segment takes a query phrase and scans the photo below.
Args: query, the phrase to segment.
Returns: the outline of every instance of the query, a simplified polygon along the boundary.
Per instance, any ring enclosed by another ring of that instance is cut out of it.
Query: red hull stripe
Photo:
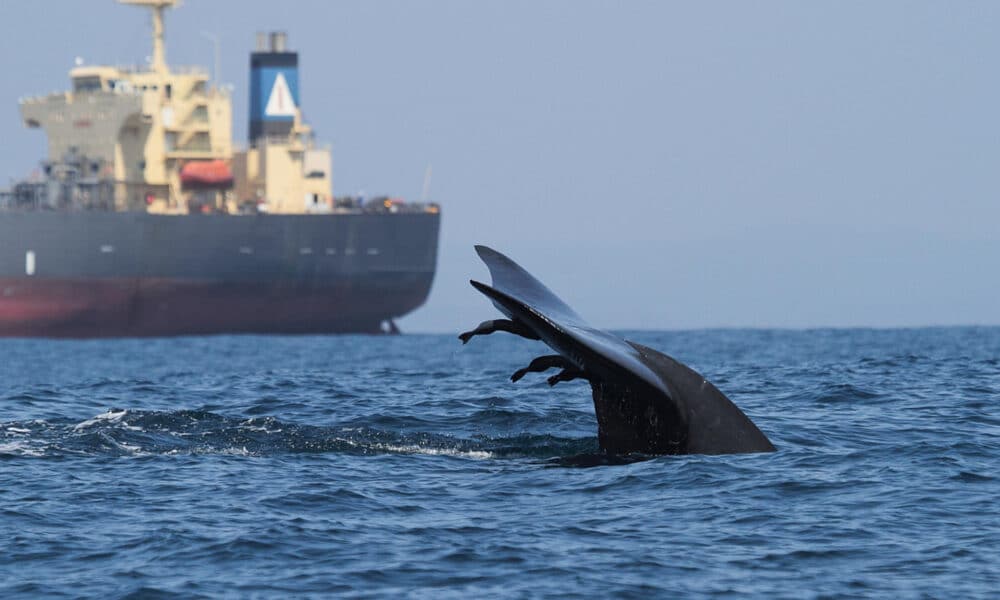
[[[426,300],[429,286],[392,294],[354,284],[332,285],[320,289],[274,284],[244,284],[161,279],[56,280],[19,278],[0,281],[0,337],[96,337],[149,336],[233,333],[378,333],[384,319],[403,315]]]

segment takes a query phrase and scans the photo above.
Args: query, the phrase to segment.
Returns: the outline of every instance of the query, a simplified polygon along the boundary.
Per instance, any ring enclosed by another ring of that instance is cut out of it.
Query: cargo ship
[[[241,148],[233,143],[231,89],[212,81],[206,69],[167,65],[164,38],[164,14],[178,0],[118,0],[123,4],[143,6],[152,12],[153,52],[146,64],[136,67],[76,65],[70,72],[70,91],[20,101],[23,124],[47,133],[48,156],[37,175],[0,192],[0,337],[100,337],[243,333],[396,333],[395,321],[425,302],[435,273],[441,213],[437,203],[408,203],[393,197],[364,198],[332,195],[332,150],[319,144],[302,117],[297,53],[288,49],[284,32],[258,33],[256,49],[250,54],[248,142]]]

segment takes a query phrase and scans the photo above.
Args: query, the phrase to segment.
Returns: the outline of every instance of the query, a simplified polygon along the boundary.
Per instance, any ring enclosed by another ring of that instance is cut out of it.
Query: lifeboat
[[[233,186],[234,178],[231,170],[227,162],[223,160],[208,160],[204,161],[191,161],[183,165],[180,172],[181,187],[186,190],[199,189],[228,189]]]

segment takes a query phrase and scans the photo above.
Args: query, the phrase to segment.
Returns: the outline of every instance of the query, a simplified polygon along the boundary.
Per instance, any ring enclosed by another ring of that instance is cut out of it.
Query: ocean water
[[[907,330],[722,330],[679,332],[628,332],[626,336],[677,357],[704,373],[755,421],[779,449],[770,455],[660,457],[630,461],[601,458],[588,385],[578,381],[549,388],[540,374],[512,384],[507,377],[546,348],[500,333],[463,346],[453,336],[345,337],[225,337],[97,341],[0,340],[0,596],[242,596],[577,597],[998,597],[1000,580],[1000,328],[935,328]]]

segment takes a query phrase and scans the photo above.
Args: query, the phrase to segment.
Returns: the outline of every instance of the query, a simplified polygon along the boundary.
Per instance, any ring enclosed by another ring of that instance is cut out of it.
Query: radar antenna
[[[165,55],[164,32],[164,21],[163,16],[166,8],[171,8],[179,5],[180,0],[117,0],[122,4],[149,7],[152,11],[153,33],[153,50],[151,67],[153,71],[165,75],[168,71]]]
[[[429,197],[432,173],[432,167],[429,163],[425,171],[420,201],[426,203]]]

